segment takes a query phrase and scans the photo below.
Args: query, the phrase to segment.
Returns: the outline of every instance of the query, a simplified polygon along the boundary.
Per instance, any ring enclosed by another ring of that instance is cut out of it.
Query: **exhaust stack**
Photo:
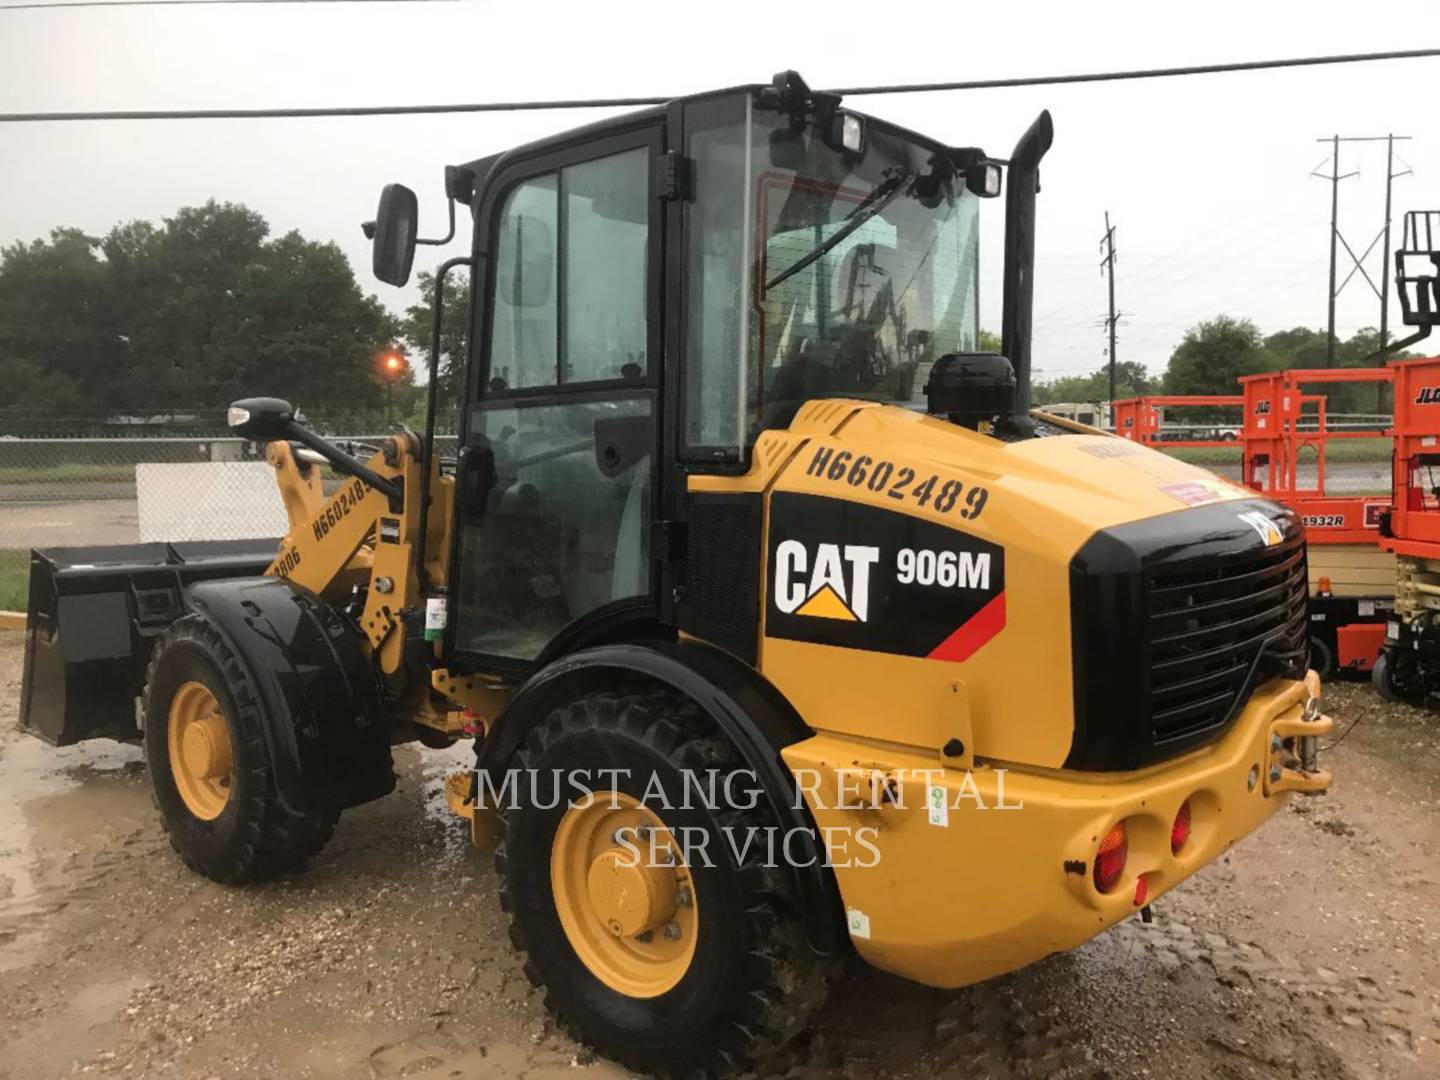
[[[1035,212],[1039,163],[1052,144],[1053,126],[1049,111],[1041,112],[1017,143],[1009,163],[1006,202],[1006,223],[1003,279],[1002,350],[1014,367],[1016,386],[1013,410],[1008,427],[1017,434],[1031,434],[1035,427],[1029,415],[1030,406]]]

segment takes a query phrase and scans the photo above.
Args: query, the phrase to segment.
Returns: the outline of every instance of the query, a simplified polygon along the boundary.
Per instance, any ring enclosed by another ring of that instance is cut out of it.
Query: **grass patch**
[[[25,611],[28,605],[28,589],[30,554],[29,549],[0,549],[0,610]]]
[[[52,466],[34,467],[0,466],[0,484],[15,485],[42,485],[87,482],[125,482],[135,480],[135,465],[94,464],[66,463]]]
[[[1391,440],[1386,438],[1358,438],[1354,439],[1332,439],[1326,443],[1326,465],[1341,463],[1388,463],[1391,459],[1392,449]],[[1242,458],[1241,445],[1237,442],[1231,447],[1168,447],[1163,443],[1154,444],[1154,448],[1185,462],[1198,465],[1240,465]],[[1301,464],[1313,464],[1316,456],[1315,452],[1302,450]]]

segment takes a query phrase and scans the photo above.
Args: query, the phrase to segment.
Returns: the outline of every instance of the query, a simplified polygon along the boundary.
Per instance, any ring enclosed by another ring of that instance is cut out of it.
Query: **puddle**
[[[36,738],[17,732],[4,743],[0,766],[0,972],[27,966],[39,957],[46,936],[45,917],[63,909],[66,903],[59,888],[67,864],[85,853],[101,849],[110,835],[96,826],[138,817],[135,778],[143,774],[143,754],[138,746],[99,740],[71,747],[54,748]]]

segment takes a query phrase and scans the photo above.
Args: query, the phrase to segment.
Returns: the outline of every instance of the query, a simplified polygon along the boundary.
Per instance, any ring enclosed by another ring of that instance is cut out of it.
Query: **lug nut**
[[[1277,767],[1270,769],[1269,778],[1272,783],[1280,781],[1281,775],[1281,770]]]
[[[635,940],[641,943],[650,943],[653,938],[653,933],[647,930],[636,935]]]
[[[680,926],[673,921],[666,924],[663,931],[664,937],[668,940],[678,940],[681,935]]]
[[[682,886],[677,890],[676,903],[678,907],[690,907],[693,901],[690,891],[687,887]]]

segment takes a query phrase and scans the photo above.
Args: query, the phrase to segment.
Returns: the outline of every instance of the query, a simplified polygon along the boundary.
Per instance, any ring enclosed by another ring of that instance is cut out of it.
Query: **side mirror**
[[[1000,165],[986,161],[971,165],[966,169],[965,180],[967,188],[971,193],[983,198],[992,198],[1000,195],[1002,186],[1002,175]]]
[[[240,437],[264,443],[291,438],[296,423],[294,410],[288,402],[273,398],[259,397],[237,401],[229,407],[227,415],[228,426]]]
[[[376,277],[387,284],[402,286],[407,283],[411,272],[417,239],[418,203],[414,192],[403,184],[393,183],[385,186],[382,190],[372,235],[372,268]]]

